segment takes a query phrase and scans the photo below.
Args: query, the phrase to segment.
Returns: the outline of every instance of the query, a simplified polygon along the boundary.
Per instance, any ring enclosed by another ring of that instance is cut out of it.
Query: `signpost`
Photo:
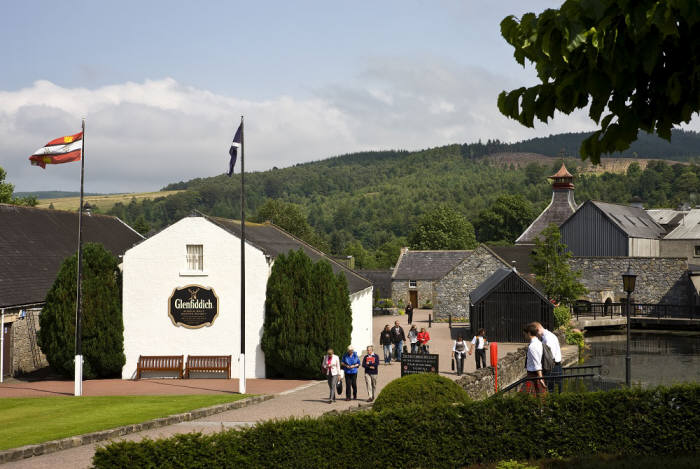
[[[189,285],[179,288],[175,288],[169,299],[169,304],[168,313],[174,325],[193,329],[207,326],[211,326],[218,315],[218,298],[212,288],[208,288],[200,285]]]
[[[439,367],[439,354],[413,354],[403,353],[401,360],[401,376],[420,373],[438,373]]]

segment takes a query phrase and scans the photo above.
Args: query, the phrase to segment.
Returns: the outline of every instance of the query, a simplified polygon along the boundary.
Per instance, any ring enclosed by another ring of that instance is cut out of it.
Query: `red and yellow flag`
[[[76,161],[80,161],[81,155],[83,133],[81,132],[76,134],[55,139],[49,142],[43,147],[34,152],[29,158],[32,165],[36,165],[44,168],[48,164],[58,164]]]

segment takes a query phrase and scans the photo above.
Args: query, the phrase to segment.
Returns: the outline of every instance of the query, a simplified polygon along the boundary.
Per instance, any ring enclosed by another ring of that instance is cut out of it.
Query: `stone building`
[[[540,214],[516,240],[515,245],[534,245],[535,240],[543,230],[553,223],[559,226],[571,216],[577,209],[577,205],[574,198],[574,191],[573,176],[569,173],[563,163],[559,171],[550,177],[552,181],[552,198],[549,205]]]
[[[46,359],[37,345],[36,332],[39,328],[39,317],[48,291],[52,285],[63,261],[77,251],[78,221],[78,212],[73,212],[0,204],[0,309],[4,318],[2,330],[3,338],[3,374],[7,376],[34,371],[47,365]],[[83,220],[83,242],[98,242],[115,255],[120,256],[130,247],[144,238],[116,217],[85,213]]]
[[[436,300],[434,304],[435,319],[448,319],[450,315],[454,319],[467,319],[469,315],[469,294],[500,268],[506,268],[510,267],[508,263],[487,246],[482,244],[478,247],[442,277],[435,285]]]
[[[397,304],[412,304],[414,308],[422,307],[428,303],[435,305],[437,300],[436,285],[446,274],[473,252],[469,250],[441,251],[429,251],[411,250],[403,247],[392,274],[392,299]]]
[[[700,208],[696,208],[685,212],[679,212],[674,219],[677,223],[662,239],[660,245],[660,255],[666,257],[685,257],[690,264],[700,264]]]
[[[148,239],[126,251],[123,261],[123,306],[125,366],[122,371],[122,379],[130,379],[135,376],[139,355],[232,355],[231,376],[238,376],[240,371],[241,329],[241,221],[208,216],[196,213],[176,222]],[[347,279],[352,316],[352,342],[359,352],[372,342],[372,285],[368,280],[309,245],[270,223],[246,223],[245,267],[246,277],[245,357],[247,378],[262,378],[266,376],[265,360],[261,344],[265,311],[266,287],[276,258],[291,251],[303,250],[313,261],[326,260],[336,274],[341,274]],[[307,327],[320,327],[316,323]]]

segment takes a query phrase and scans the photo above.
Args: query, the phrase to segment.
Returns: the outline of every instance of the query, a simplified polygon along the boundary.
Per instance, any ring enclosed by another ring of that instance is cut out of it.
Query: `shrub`
[[[377,307],[384,308],[393,308],[395,305],[392,299],[390,298],[385,298],[383,299],[379,299],[377,302]]]
[[[83,247],[82,292],[82,351],[84,363],[83,371],[85,379],[118,377],[126,360],[123,351],[123,328],[121,296],[121,274],[118,268],[118,259],[100,244],[87,242]],[[65,259],[54,283],[47,294],[44,307],[40,316],[40,329],[38,333],[38,343],[52,369],[65,376],[74,377],[77,254]]]
[[[316,378],[320,376],[321,359],[329,346],[337,353],[341,353],[350,343],[352,327],[352,318],[347,281],[342,274],[335,275],[328,261],[320,261],[314,264],[301,249],[277,256],[267,283],[262,343],[268,377],[301,378]]]
[[[428,300],[422,307],[422,309],[432,309],[432,304],[430,300]]]
[[[555,307],[554,310],[555,328],[557,328],[568,325],[571,319],[571,315],[569,306],[563,304],[559,304],[561,305]]]
[[[570,326],[567,326],[565,330],[565,339],[567,344],[573,345],[577,345],[579,349],[579,353],[583,352],[585,348],[585,344],[584,335],[580,330],[571,328]]]
[[[431,373],[423,373],[409,375],[393,381],[383,388],[372,407],[376,411],[397,408],[415,404],[426,405],[447,405],[455,403],[466,403],[471,401],[465,390],[453,381],[437,374]]]
[[[632,456],[696,455],[700,449],[700,385],[694,384],[647,390],[634,389],[582,394],[547,395],[542,401],[526,395],[477,401],[467,404],[436,407],[411,406],[378,412],[364,411],[322,417],[268,421],[246,430],[221,432],[209,435],[191,434],[155,441],[119,441],[97,449],[93,461],[96,468],[166,467],[171,468],[250,467],[294,468],[299,467],[330,468],[401,467],[462,467],[474,464],[513,460],[533,460],[546,458],[554,452],[561,458],[586,457],[592,454],[616,454]],[[468,438],[477,433],[479,438]]]

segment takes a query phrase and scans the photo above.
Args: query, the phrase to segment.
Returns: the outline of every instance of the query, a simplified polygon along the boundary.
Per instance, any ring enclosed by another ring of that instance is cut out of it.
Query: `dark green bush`
[[[268,377],[299,378],[320,378],[321,361],[329,346],[340,356],[350,343],[352,327],[352,317],[347,280],[342,274],[334,274],[331,265],[325,260],[314,263],[302,249],[277,256],[267,283],[265,309],[265,317],[261,346],[264,353]]]
[[[467,403],[471,401],[464,389],[448,378],[432,373],[422,373],[404,376],[391,382],[381,391],[373,406],[374,411],[398,408],[413,404],[430,405],[447,405],[455,403]]]
[[[125,359],[123,348],[123,328],[121,294],[121,274],[118,267],[119,260],[99,243],[87,243],[83,246],[82,293],[82,351],[84,359],[83,375],[86,379],[115,377],[120,375]],[[52,369],[68,377],[74,376],[77,253],[63,261],[56,279],[47,294],[44,307],[39,319],[38,343]]]
[[[536,460],[555,456],[563,458],[587,457],[593,454],[609,454],[649,456],[665,454],[690,455],[700,452],[700,385],[682,385],[650,390],[624,390],[583,394],[549,395],[541,401],[526,395],[472,402],[468,404],[437,407],[411,406],[379,412],[369,411],[321,417],[266,422],[250,429],[206,435],[182,435],[169,439],[137,442],[121,441],[97,449],[93,460],[96,468],[141,468],[284,467],[343,468],[387,467],[459,467],[505,460]]]

